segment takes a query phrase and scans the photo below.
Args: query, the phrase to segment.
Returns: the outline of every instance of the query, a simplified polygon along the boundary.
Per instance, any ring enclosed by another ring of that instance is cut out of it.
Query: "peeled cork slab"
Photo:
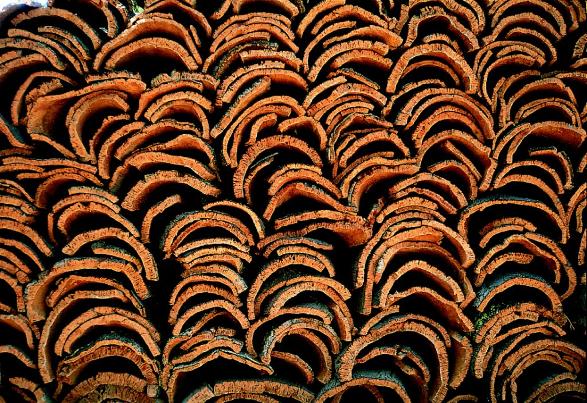
[[[231,402],[570,402],[586,400],[587,188],[587,12],[585,0],[82,0],[53,0],[43,7],[26,0],[0,11],[0,402]]]

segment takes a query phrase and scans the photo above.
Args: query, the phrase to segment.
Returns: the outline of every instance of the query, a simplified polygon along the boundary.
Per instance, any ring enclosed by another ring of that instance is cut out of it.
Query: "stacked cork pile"
[[[55,0],[50,8],[26,9],[9,16],[0,34],[0,402],[39,401],[185,401],[338,402],[583,401],[585,397],[585,324],[587,224],[587,20],[584,0],[144,0]]]

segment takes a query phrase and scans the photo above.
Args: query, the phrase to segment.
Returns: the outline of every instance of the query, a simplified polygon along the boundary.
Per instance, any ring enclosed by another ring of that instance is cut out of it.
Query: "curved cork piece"
[[[0,375],[0,402],[233,402],[572,402],[585,400],[585,295],[587,284],[587,13],[583,0],[52,0],[47,7],[14,6],[0,15]]]

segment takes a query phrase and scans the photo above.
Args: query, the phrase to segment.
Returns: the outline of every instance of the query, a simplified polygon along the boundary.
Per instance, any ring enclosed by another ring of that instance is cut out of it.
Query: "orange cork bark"
[[[585,0],[83,0],[52,0],[49,7],[13,7],[0,16],[0,282],[0,402],[335,402],[575,402],[586,400],[587,230],[587,10]]]

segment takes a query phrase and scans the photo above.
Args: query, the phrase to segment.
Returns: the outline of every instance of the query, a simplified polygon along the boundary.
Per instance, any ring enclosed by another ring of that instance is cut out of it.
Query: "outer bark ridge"
[[[49,8],[28,9],[9,16],[0,37],[0,401],[186,401],[337,402],[584,401],[587,217],[587,28],[585,3],[578,0],[317,1],[259,0],[176,1],[166,0],[55,0]]]

